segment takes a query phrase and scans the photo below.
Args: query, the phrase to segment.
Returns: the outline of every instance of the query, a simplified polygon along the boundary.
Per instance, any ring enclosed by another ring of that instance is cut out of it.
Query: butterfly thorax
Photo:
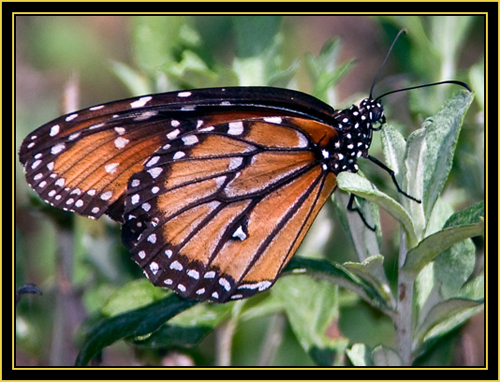
[[[370,98],[363,99],[359,106],[353,105],[347,109],[337,111],[333,117],[337,124],[333,126],[339,133],[329,143],[323,153],[323,156],[328,159],[327,163],[329,170],[337,174],[343,171],[357,172],[359,168],[356,162],[359,157],[367,157],[369,148],[371,144],[373,130],[378,130],[385,121],[382,104]]]

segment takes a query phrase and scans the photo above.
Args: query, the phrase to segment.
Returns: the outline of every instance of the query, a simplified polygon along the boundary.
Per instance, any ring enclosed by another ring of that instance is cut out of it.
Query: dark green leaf
[[[120,339],[130,337],[143,337],[157,330],[171,318],[198,303],[198,301],[194,301],[186,300],[173,293],[164,299],[139,309],[133,311],[127,312],[103,321],[88,335],[82,347],[75,363],[76,366],[84,366],[99,352],[105,347],[110,345]]]
[[[378,294],[377,290],[372,287],[369,283],[350,272],[341,265],[322,260],[311,259],[294,256],[284,270],[284,274],[309,274],[319,278],[324,278],[339,285],[355,292],[371,304],[385,311],[390,310],[384,298]]]

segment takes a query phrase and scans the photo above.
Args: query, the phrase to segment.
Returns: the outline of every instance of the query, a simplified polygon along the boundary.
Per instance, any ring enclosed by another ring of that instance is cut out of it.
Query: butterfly
[[[24,139],[19,154],[27,182],[43,200],[56,207],[95,219],[105,214],[122,225],[123,242],[151,282],[156,286],[170,288],[185,298],[221,302],[245,298],[270,288],[299,246],[319,211],[336,187],[336,176],[343,171],[358,172],[357,160],[361,157],[367,158],[389,171],[399,191],[411,198],[400,189],[391,170],[368,154],[373,132],[380,129],[385,120],[382,104],[371,96],[345,110],[338,110],[311,96],[297,91],[268,87],[229,87],[187,90],[136,97],[98,105],[62,116],[40,127]],[[348,207],[354,211],[352,195]]]

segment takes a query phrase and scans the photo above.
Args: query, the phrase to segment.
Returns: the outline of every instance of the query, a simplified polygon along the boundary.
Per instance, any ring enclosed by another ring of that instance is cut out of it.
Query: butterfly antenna
[[[374,87],[387,61],[389,56],[392,51],[394,46],[400,35],[404,33],[406,34],[406,31],[407,30],[403,29],[399,31],[391,45],[385,58],[383,62],[375,76],[371,87],[370,90],[369,97],[371,100]]]
[[[374,100],[377,101],[386,96],[395,93],[415,89],[432,86],[443,84],[456,84],[461,86],[465,88],[470,92],[472,92],[471,88],[465,83],[461,81],[453,80],[447,80],[443,81],[437,82],[432,83],[414,86],[395,90],[390,91],[383,94],[379,96]]]

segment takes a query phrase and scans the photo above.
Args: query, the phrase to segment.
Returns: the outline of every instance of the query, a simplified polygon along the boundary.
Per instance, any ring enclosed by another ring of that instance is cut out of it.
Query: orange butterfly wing
[[[185,297],[222,302],[250,296],[271,286],[298,247],[321,207],[335,188],[337,172],[347,170],[356,171],[355,157],[347,157],[341,152],[359,156],[360,151],[351,150],[352,142],[348,133],[345,140],[338,132],[345,130],[345,124],[358,128],[356,110],[335,111],[315,98],[293,91],[271,88],[226,88],[167,93],[118,101],[93,107],[63,116],[37,129],[23,141],[19,154],[29,184],[45,201],[57,207],[93,218],[106,214],[122,224],[122,240],[154,285],[170,288]]]
[[[337,131],[326,125],[301,118],[275,116],[231,121],[207,126],[181,134],[154,154],[142,170],[131,177],[125,201],[123,238],[137,262],[155,285],[171,288],[185,297],[223,302],[232,299],[247,297],[270,287],[298,247],[319,210],[335,188],[335,175],[323,167],[320,150],[313,138],[327,142]]]

